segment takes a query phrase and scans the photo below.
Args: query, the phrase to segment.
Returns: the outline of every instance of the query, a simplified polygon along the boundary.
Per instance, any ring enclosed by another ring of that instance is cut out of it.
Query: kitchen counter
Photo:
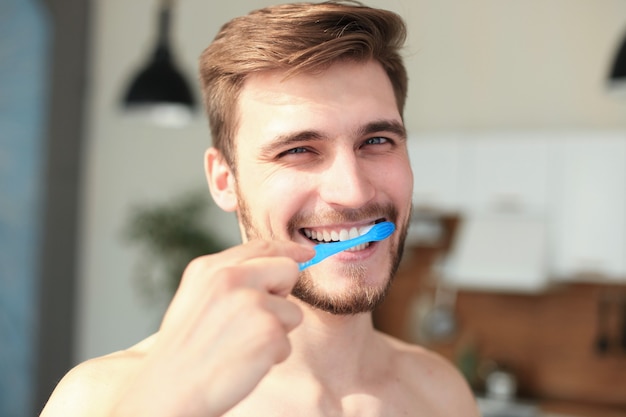
[[[626,417],[626,408],[613,408],[605,406],[600,406],[581,404],[570,402],[544,401],[539,404],[539,407],[543,414],[543,417]]]
[[[513,400],[515,401],[498,400],[482,397],[477,397],[477,401],[483,417],[592,417],[626,417],[626,409],[614,408],[609,407],[575,403],[576,402],[542,401],[538,402]]]

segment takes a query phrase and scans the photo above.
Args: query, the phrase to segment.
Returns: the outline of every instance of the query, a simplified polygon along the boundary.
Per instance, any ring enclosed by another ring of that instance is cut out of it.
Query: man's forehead
[[[248,75],[245,80],[239,96],[239,107],[241,110],[241,102],[254,101],[258,103],[270,105],[276,105],[297,103],[305,100],[295,94],[293,89],[289,89],[290,85],[306,83],[315,83],[315,78],[321,76],[313,74],[299,74],[296,76],[288,77],[285,71],[276,70],[259,72]]]
[[[246,79],[242,87],[237,105],[237,130],[235,136],[235,142],[243,140],[249,143],[251,135],[257,141],[266,141],[279,136],[289,135],[298,131],[319,131],[323,137],[327,131],[329,137],[338,131],[348,134],[378,121],[392,122],[397,126],[402,124],[393,89],[386,73],[377,61],[369,61],[364,63],[348,62],[339,63],[322,72],[314,73],[300,73],[287,77],[287,72],[282,70],[264,71],[252,74]]]

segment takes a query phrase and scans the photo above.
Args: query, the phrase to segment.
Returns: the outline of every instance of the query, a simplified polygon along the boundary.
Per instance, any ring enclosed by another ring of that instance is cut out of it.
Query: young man
[[[351,3],[334,3],[284,5],[257,11],[227,23],[201,57],[201,78],[214,144],[205,155],[206,174],[213,198],[222,209],[237,212],[244,244],[221,253],[196,259],[190,263],[158,333],[129,349],[79,365],[62,380],[45,409],[43,416],[316,416],[478,416],[474,399],[463,379],[447,362],[420,347],[408,345],[378,332],[372,327],[371,312],[382,299],[400,260],[411,209],[412,179],[402,115],[408,80],[399,52],[405,37],[404,23],[396,14]],[[380,221],[392,221],[398,230],[387,239],[340,253],[300,273],[297,263],[313,257],[313,246],[325,241],[345,239]]]

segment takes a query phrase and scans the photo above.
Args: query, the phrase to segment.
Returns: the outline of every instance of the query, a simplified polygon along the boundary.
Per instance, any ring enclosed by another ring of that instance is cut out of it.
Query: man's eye
[[[296,147],[280,153],[279,156],[283,157],[281,156],[296,154],[304,153],[308,152],[308,149],[303,147]]]
[[[374,137],[367,139],[365,142],[366,145],[376,145],[388,143],[390,141],[386,138],[382,137]]]

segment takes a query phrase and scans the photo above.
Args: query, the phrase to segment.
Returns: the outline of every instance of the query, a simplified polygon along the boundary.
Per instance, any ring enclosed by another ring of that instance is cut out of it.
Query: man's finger
[[[303,313],[299,306],[281,296],[269,295],[266,308],[276,316],[284,326],[286,332],[289,332],[299,325],[302,321],[303,317]]]
[[[255,288],[277,295],[284,297],[290,294],[298,278],[299,273],[298,264],[291,258],[283,256],[274,256],[272,257],[256,258],[243,262],[240,267],[246,269],[245,275],[248,277],[248,285]]]
[[[254,240],[241,245],[227,249],[219,254],[223,263],[237,264],[252,259],[262,257],[287,257],[292,259],[297,262],[303,262],[312,258],[315,254],[314,248],[289,241],[276,241]]]

